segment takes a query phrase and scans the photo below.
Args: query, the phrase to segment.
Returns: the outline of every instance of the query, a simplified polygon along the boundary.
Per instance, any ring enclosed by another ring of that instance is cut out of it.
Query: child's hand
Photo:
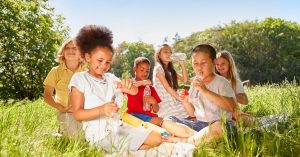
[[[188,92],[186,89],[180,89],[182,90],[178,93],[180,98],[179,100],[183,103],[188,102],[189,93]]]
[[[117,113],[119,111],[119,107],[114,103],[112,102],[108,102],[110,103],[107,103],[103,105],[104,115],[107,117],[113,117],[115,113]]]
[[[194,79],[191,84],[192,86],[201,92],[203,92],[207,91],[207,89],[203,81],[199,79]]]
[[[153,83],[149,80],[141,80],[143,81],[139,81],[133,82],[134,85],[138,87],[141,86],[153,85],[151,84]]]
[[[57,108],[59,111],[63,113],[68,112],[68,108],[63,106],[64,105],[59,104]]]
[[[144,86],[151,85],[152,85],[152,82],[148,79],[149,80],[144,80],[143,83]]]
[[[131,80],[127,79],[122,80],[122,84],[121,82],[122,86],[122,92],[128,93],[130,90],[133,84]]]
[[[184,65],[184,60],[179,60],[178,62],[181,66]]]
[[[149,95],[150,96],[145,96],[143,97],[143,101],[149,104],[156,104],[157,102],[155,98]]]
[[[72,113],[73,112],[73,108],[72,107],[68,107],[67,110],[67,112]]]
[[[188,103],[189,101],[189,96],[187,95],[180,95],[180,99],[181,97],[180,101],[183,103]]]

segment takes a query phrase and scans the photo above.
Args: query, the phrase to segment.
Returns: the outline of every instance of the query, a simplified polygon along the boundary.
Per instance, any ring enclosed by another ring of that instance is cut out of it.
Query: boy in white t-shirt
[[[173,116],[168,118],[184,124],[192,128],[197,131],[199,131],[205,128],[209,127],[205,133],[201,135],[197,134],[195,136],[188,139],[184,142],[190,142],[198,145],[199,144],[211,141],[211,139],[219,138],[223,135],[222,122],[221,120],[224,115],[226,119],[226,125],[227,131],[231,131],[234,127],[234,123],[231,122],[232,111],[236,108],[235,96],[234,92],[231,87],[229,81],[222,77],[214,73],[214,61],[216,57],[216,52],[214,48],[210,45],[202,44],[204,45],[199,45],[193,49],[191,56],[193,69],[196,75],[192,81],[190,91],[189,99],[185,98],[185,102],[184,100],[183,103],[186,109],[190,116],[196,117],[196,121],[192,121],[185,119],[180,119]],[[170,141],[176,141],[176,140],[165,137]]]
[[[82,27],[76,38],[76,42],[82,55],[88,63],[88,71],[81,72],[74,74],[69,84],[70,96],[70,104],[73,108],[73,114],[75,119],[82,122],[86,139],[92,144],[104,149],[108,152],[117,152],[121,153],[128,150],[139,150],[148,149],[161,144],[162,140],[160,135],[150,131],[146,131],[142,128],[133,128],[124,125],[120,126],[118,117],[116,117],[123,101],[122,97],[124,92],[134,95],[137,93],[137,88],[128,80],[122,80],[122,89],[117,89],[115,83],[120,80],[113,74],[107,73],[113,58],[112,35],[111,31],[105,27],[92,25]]]

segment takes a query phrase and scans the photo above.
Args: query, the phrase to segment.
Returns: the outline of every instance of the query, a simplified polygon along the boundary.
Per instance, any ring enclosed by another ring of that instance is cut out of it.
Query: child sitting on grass
[[[235,95],[233,90],[228,80],[214,73],[214,61],[216,57],[216,52],[214,48],[210,45],[202,44],[204,45],[199,45],[194,48],[191,55],[193,69],[196,75],[193,80],[191,84],[189,99],[185,98],[183,103],[190,116],[196,117],[196,121],[190,121],[186,119],[180,119],[174,116],[168,117],[171,119],[181,123],[185,124],[190,127],[199,132],[195,136],[185,140],[185,142],[189,142],[193,143],[197,145],[209,142],[213,139],[217,139],[223,136],[224,132],[221,125],[225,125],[228,132],[231,132],[235,127],[232,121],[232,111],[236,108]],[[175,143],[177,140],[173,138],[165,137],[165,140],[169,140]],[[226,122],[221,121],[223,114],[226,118]],[[205,128],[205,132],[200,131]],[[181,139],[178,140],[182,141]]]
[[[195,132],[191,129],[184,125],[180,124],[176,124],[175,122],[168,120],[163,120],[163,118],[159,117],[155,113],[159,112],[159,107],[158,103],[161,101],[158,95],[155,90],[151,85],[151,81],[147,79],[149,75],[150,71],[150,66],[151,66],[150,62],[147,58],[143,57],[139,57],[135,59],[134,64],[133,71],[135,72],[134,85],[138,86],[138,94],[134,95],[127,93],[128,100],[127,105],[127,110],[126,112],[146,122],[150,122],[151,123],[159,126],[166,129],[170,133],[175,136],[182,137],[188,137],[192,136]],[[151,95],[147,96],[144,95],[145,89],[149,87],[151,91]],[[148,103],[149,107],[143,107]]]
[[[57,56],[57,60],[60,64],[57,66],[52,68],[44,81],[44,101],[58,111],[57,117],[60,123],[59,128],[59,133],[62,133],[63,136],[70,137],[77,136],[81,128],[81,124],[73,119],[72,112],[72,108],[68,104],[69,93],[68,90],[68,85],[71,79],[75,72],[78,72],[83,70],[82,66],[83,60],[79,51],[73,39],[67,39],[62,45],[58,51]]]
[[[108,28],[94,25],[88,25],[81,28],[76,38],[76,42],[82,55],[85,59],[88,65],[88,71],[76,73],[72,78],[69,85],[69,89],[71,94],[70,99],[70,103],[73,107],[74,117],[77,121],[82,121],[83,129],[85,133],[86,140],[100,148],[102,148],[109,152],[117,152],[143,150],[151,148],[160,145],[162,141],[161,136],[157,133],[138,128],[133,128],[115,123],[111,123],[111,122],[119,119],[113,116],[118,113],[120,106],[114,101],[117,99],[121,100],[122,92],[134,95],[137,93],[137,88],[128,80],[122,80],[122,91],[118,90],[114,85],[114,82],[121,81],[115,75],[107,72],[111,65],[114,52],[112,45],[112,33]]]
[[[248,98],[244,90],[242,83],[239,78],[237,71],[236,65],[232,56],[228,51],[222,51],[217,53],[215,63],[216,73],[224,77],[228,80],[230,81],[232,89],[234,90],[236,97],[236,99],[239,104],[247,105],[248,103]],[[244,125],[248,125],[251,123],[251,119],[252,119],[251,115],[242,111],[242,110],[238,108],[233,114],[232,119],[235,120],[239,117],[244,123]]]

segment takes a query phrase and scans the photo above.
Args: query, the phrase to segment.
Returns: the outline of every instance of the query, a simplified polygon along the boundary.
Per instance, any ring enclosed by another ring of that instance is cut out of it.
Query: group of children
[[[134,62],[133,70],[135,74],[135,78],[121,80],[111,73],[107,73],[112,62],[114,51],[112,44],[112,33],[108,28],[94,25],[88,25],[81,28],[75,39],[66,41],[62,46],[58,54],[60,65],[51,70],[45,80],[44,98],[46,102],[57,109],[63,132],[67,136],[74,135],[79,129],[83,129],[87,141],[110,152],[117,150],[143,150],[158,146],[164,141],[169,142],[184,142],[199,145],[221,137],[224,133],[222,127],[224,123],[228,132],[232,132],[235,126],[232,120],[242,115],[248,115],[240,110],[236,102],[247,105],[248,100],[237,74],[235,64],[229,52],[224,51],[217,53],[212,46],[205,44],[196,46],[191,52],[191,61],[195,77],[192,78],[188,96],[178,94],[178,80],[189,82],[187,71],[183,60],[178,61],[182,71],[181,73],[176,72],[171,59],[172,51],[170,45],[164,44],[155,52],[155,66],[153,72],[153,83],[148,79],[151,65],[150,61],[144,57],[138,57]],[[110,120],[116,116],[121,106],[117,103],[116,99],[122,100],[125,93],[128,99],[126,112],[146,122],[150,122],[167,130],[170,136],[162,136],[155,132],[118,123],[110,124]],[[86,70],[82,68],[83,57],[88,66]],[[112,131],[107,129],[108,123],[118,130]],[[116,87],[116,82],[120,82],[121,88]],[[201,130],[205,130],[204,134],[198,135]],[[145,95],[146,88],[151,91]],[[224,116],[227,121],[220,121]],[[145,109],[144,104],[150,105]],[[55,98],[52,97],[55,89]]]

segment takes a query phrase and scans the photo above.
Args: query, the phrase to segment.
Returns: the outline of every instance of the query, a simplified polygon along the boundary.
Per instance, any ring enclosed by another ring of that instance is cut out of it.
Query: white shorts
[[[102,148],[109,153],[111,153],[118,152],[119,153],[127,151],[135,151],[139,149],[141,145],[142,145],[149,135],[151,131],[145,129],[141,127],[135,128],[125,125],[119,127],[118,132],[114,132],[110,134],[109,134],[103,139],[98,142],[94,143],[99,147]]]
[[[82,131],[82,127],[81,122],[76,121],[73,117],[73,115],[72,113],[68,113],[58,112],[57,117],[60,123],[60,131],[62,132],[63,136],[68,137],[74,137],[79,135]]]

